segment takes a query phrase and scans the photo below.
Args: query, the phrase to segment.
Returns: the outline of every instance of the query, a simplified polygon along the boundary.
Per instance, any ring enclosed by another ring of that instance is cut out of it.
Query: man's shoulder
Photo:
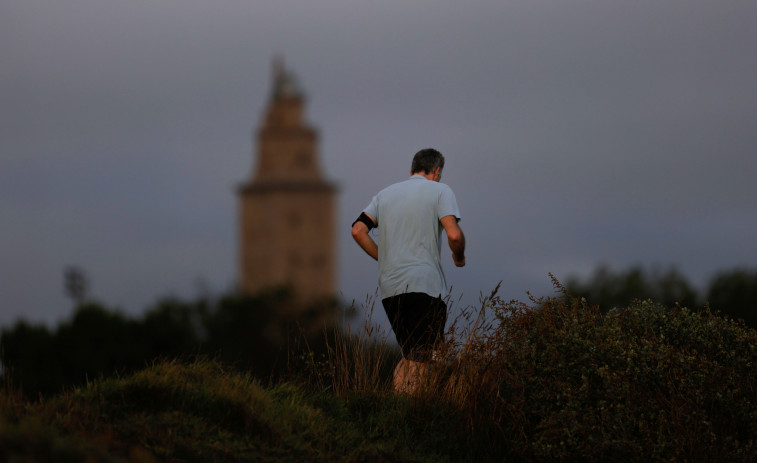
[[[415,182],[412,181],[412,179],[407,179],[389,185],[379,191],[379,195],[396,191],[409,189]]]
[[[416,177],[411,177],[409,178],[392,184],[383,189],[386,190],[404,188],[417,188],[437,190],[452,190],[447,184],[425,179],[420,179]]]
[[[441,190],[443,190],[447,191],[452,192],[452,191],[451,187],[444,183],[438,183],[439,186]]]
[[[442,195],[450,195],[454,196],[454,193],[451,188],[446,184],[438,182],[428,182],[434,184],[428,188],[432,190],[436,193]]]
[[[422,194],[426,196],[430,194],[434,196],[439,195],[450,195],[454,196],[452,189],[446,184],[429,180],[413,178],[411,178],[389,185],[377,193],[378,198],[385,197],[395,197],[395,195]]]

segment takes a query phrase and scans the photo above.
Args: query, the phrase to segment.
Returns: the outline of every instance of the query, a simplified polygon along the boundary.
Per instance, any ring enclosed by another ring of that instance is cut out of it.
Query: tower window
[[[323,268],[325,265],[327,260],[325,256],[321,254],[317,255],[318,256],[313,257],[311,261],[311,265],[316,268]]]
[[[311,163],[311,156],[306,152],[303,151],[298,153],[297,154],[295,158],[295,163],[297,167],[302,168],[309,167]]]
[[[295,212],[290,212],[288,216],[288,223],[289,227],[293,228],[297,228],[300,227],[302,221],[301,216],[299,213]]]

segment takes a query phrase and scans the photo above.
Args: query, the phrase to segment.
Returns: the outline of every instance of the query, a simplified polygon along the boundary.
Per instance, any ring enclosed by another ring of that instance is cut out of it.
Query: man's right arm
[[[376,261],[378,258],[378,246],[369,234],[370,229],[368,227],[364,222],[358,220],[353,223],[352,230],[352,237],[361,248]],[[365,214],[373,223],[375,226],[375,220],[369,214]]]
[[[452,252],[453,261],[457,267],[461,267],[465,266],[465,248],[466,244],[465,237],[457,222],[457,218],[453,215],[449,215],[440,219],[448,238],[449,246]]]

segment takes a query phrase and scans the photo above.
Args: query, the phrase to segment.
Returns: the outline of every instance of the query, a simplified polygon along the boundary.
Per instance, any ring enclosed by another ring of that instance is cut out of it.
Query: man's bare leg
[[[426,363],[413,361],[403,358],[397,365],[394,371],[393,385],[395,392],[411,394],[418,388],[421,378],[428,370],[430,364]]]

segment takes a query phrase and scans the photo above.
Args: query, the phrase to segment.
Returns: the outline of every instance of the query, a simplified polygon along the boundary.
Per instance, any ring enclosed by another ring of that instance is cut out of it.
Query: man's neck
[[[419,175],[427,179],[427,180],[436,181],[437,175],[436,177],[436,172],[425,173],[423,172],[414,172],[416,173],[411,173],[411,176]]]

